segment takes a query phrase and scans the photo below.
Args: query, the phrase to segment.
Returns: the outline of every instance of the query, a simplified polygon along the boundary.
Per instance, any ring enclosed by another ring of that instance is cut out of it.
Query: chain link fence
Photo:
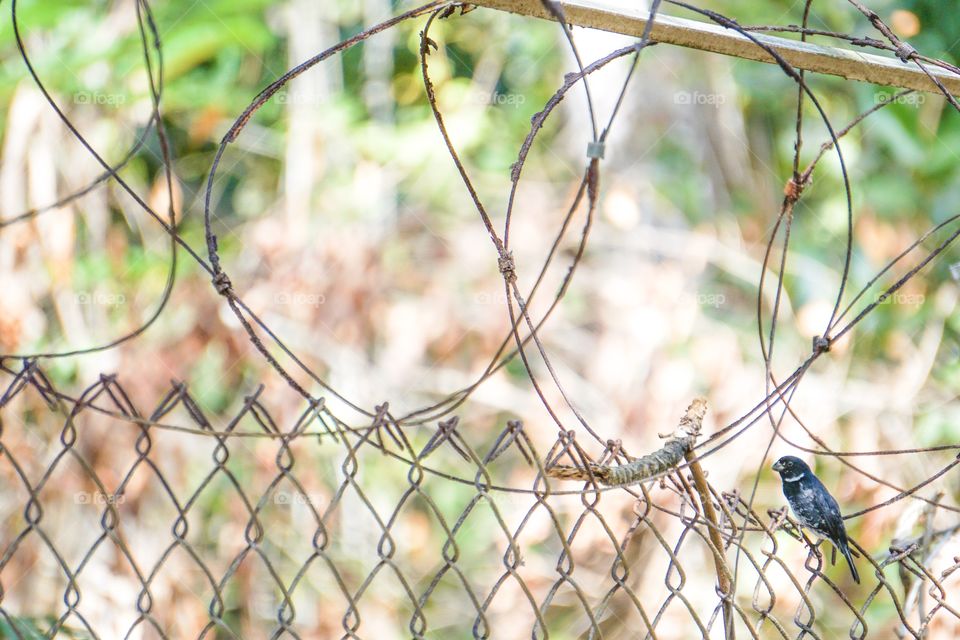
[[[85,638],[278,637],[678,638],[723,636],[723,602],[729,602],[738,637],[950,637],[960,631],[955,530],[927,530],[918,538],[895,541],[886,552],[872,556],[860,549],[863,584],[854,590],[843,565],[832,568],[829,554],[808,552],[786,510],[756,513],[739,494],[709,488],[715,520],[706,519],[688,470],[672,470],[655,482],[624,489],[554,479],[550,466],[583,455],[572,434],[563,433],[548,450],[528,437],[519,421],[510,424],[490,442],[474,441],[455,419],[439,426],[430,437],[397,426],[385,405],[370,426],[350,429],[321,406],[307,406],[294,425],[275,424],[261,392],[250,395],[232,421],[215,424],[198,408],[185,385],[177,384],[151,409],[134,406],[117,379],[106,376],[75,399],[58,390],[35,364],[7,377],[2,399],[3,511],[6,515],[0,569],[4,636]],[[727,571],[736,572],[736,593],[727,599],[719,592],[711,531],[719,532]],[[624,458],[613,442],[600,464]],[[105,446],[124,449],[124,455],[103,456]]]

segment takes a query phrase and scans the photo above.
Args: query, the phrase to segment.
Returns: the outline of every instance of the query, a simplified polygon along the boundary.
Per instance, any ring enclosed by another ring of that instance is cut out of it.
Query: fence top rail
[[[913,62],[906,63],[895,57],[888,57],[772,36],[755,32],[750,35],[774,50],[795,68],[880,85],[930,92],[940,92],[926,72]],[[714,24],[670,16],[657,13],[651,33],[651,40],[766,63],[775,63],[774,57],[738,31]],[[641,37],[650,14],[642,9],[614,7],[592,0],[563,0],[558,3],[569,23],[576,26]],[[540,0],[470,0],[471,4],[537,18],[554,19]],[[960,95],[960,77],[938,66],[926,65],[927,72],[935,77],[954,95]]]

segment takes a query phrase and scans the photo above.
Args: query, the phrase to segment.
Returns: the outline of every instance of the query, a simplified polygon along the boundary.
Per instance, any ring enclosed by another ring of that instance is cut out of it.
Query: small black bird
[[[783,456],[771,466],[781,476],[783,492],[791,509],[802,526],[812,531],[820,538],[827,538],[843,554],[849,565],[854,581],[859,584],[860,580],[852,558],[842,517],[837,503],[806,463],[794,456]]]

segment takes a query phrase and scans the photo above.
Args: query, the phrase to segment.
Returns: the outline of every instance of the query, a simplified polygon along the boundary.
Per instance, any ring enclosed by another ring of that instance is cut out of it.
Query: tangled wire
[[[103,344],[57,352],[3,354],[0,363],[9,380],[0,408],[35,392],[48,412],[63,417],[57,454],[36,476],[6,426],[0,425],[0,450],[16,471],[23,522],[15,536],[4,535],[0,567],[0,608],[7,633],[20,638],[35,637],[16,607],[23,606],[12,583],[30,571],[24,541],[35,540],[56,559],[64,601],[41,633],[109,637],[85,616],[82,584],[101,547],[115,548],[132,597],[111,609],[129,612],[124,633],[179,637],[168,617],[177,598],[158,586],[177,561],[199,570],[207,620],[196,636],[252,637],[271,629],[272,637],[362,637],[378,633],[362,620],[406,621],[411,636],[421,638],[445,624],[473,637],[680,637],[746,634],[751,637],[834,637],[834,618],[823,614],[836,601],[851,615],[850,638],[865,638],[871,630],[919,638],[960,629],[960,604],[949,585],[960,558],[943,560],[960,525],[938,529],[929,525],[920,536],[896,540],[879,556],[855,545],[874,568],[874,582],[862,599],[829,577],[821,552],[811,549],[801,574],[782,559],[777,530],[800,539],[799,528],[783,510],[759,514],[754,507],[761,470],[778,438],[813,455],[834,457],[849,470],[896,492],[893,497],[844,516],[851,520],[910,498],[922,506],[925,524],[939,511],[960,513],[960,509],[920,492],[960,464],[960,454],[913,486],[902,487],[857,465],[857,458],[960,450],[960,444],[870,451],[845,451],[810,430],[790,403],[812,365],[944,252],[960,235],[960,213],[932,227],[881,269],[852,298],[849,293],[854,241],[853,192],[842,144],[844,136],[894,100],[879,103],[838,129],[804,75],[754,34],[787,31],[892,53],[927,74],[956,112],[960,105],[930,69],[935,67],[960,75],[960,68],[919,53],[858,0],[848,0],[883,38],[860,38],[808,27],[813,0],[806,0],[801,26],[743,26],[733,19],[679,0],[653,0],[645,33],[635,42],[588,63],[582,59],[561,3],[544,0],[577,65],[533,118],[510,172],[507,206],[500,223],[489,213],[451,136],[431,75],[431,55],[437,50],[436,21],[468,19],[472,4],[435,0],[359,32],[287,71],[259,93],[233,122],[213,155],[204,192],[205,254],[186,240],[174,210],[173,148],[163,120],[164,49],[149,1],[134,0],[153,110],[141,136],[119,162],[111,165],[91,146],[36,70],[21,34],[16,0],[11,1],[12,28],[23,65],[53,111],[102,168],[96,180],[56,202],[0,221],[0,231],[60,208],[112,180],[168,235],[169,263],[163,293],[153,313],[137,328]],[[244,301],[221,259],[211,202],[222,158],[259,111],[301,74],[391,28],[421,18],[419,61],[426,97],[440,135],[493,246],[490,255],[502,277],[510,328],[477,380],[432,404],[396,416],[385,403],[369,408],[339,392]],[[637,78],[661,4],[681,8],[744,37],[771,57],[797,90],[793,165],[765,247],[756,299],[757,342],[765,365],[765,392],[747,412],[702,438],[699,430],[706,406],[696,401],[681,426],[696,425],[667,441],[673,453],[635,457],[592,425],[555,366],[540,332],[564,299],[585,257],[601,192],[602,160],[629,89]],[[105,376],[78,396],[57,388],[43,369],[56,360],[109,350],[140,337],[167,310],[183,255],[204,270],[260,356],[308,406],[291,430],[280,429],[255,392],[225,431],[214,428],[185,385],[176,384],[151,412],[137,408],[114,377]],[[821,161],[831,155],[837,160],[845,193],[846,231],[842,274],[831,311],[808,356],[786,375],[773,367],[795,211]],[[523,290],[511,243],[516,197],[538,135],[570,92],[579,87],[585,94],[590,133],[579,183],[530,288]],[[520,421],[510,421],[488,449],[461,433],[456,412],[490,377],[517,359],[559,435],[549,448],[531,438]],[[98,536],[75,559],[52,534],[43,492],[64,460],[75,460],[101,499]],[[173,506],[170,541],[150,561],[139,555],[128,530],[137,517],[123,501],[134,478],[148,470],[164,488],[161,501]],[[195,537],[197,504],[223,479],[241,501],[235,548],[222,567]],[[701,467],[765,421],[771,429],[750,491],[722,492],[711,485]],[[97,419],[109,418],[134,428],[133,459],[117,481],[104,480],[81,445]],[[210,442],[211,465],[196,490],[170,489],[172,470],[157,461],[158,442],[167,434]],[[157,211],[119,174],[153,134],[159,143],[169,210]],[[419,574],[404,566],[403,528],[416,502],[443,539],[430,570]],[[276,615],[269,626],[241,618],[233,585],[250,579],[243,567],[247,557],[256,558]],[[227,462],[245,440],[263,441],[276,455],[264,489],[247,487]],[[373,496],[361,472],[371,452],[389,457],[403,472],[391,505]],[[605,120],[598,115],[590,88],[590,75],[622,59],[629,62],[614,107]],[[586,216],[561,285],[539,316],[530,311],[550,270],[565,257],[560,248],[580,211]],[[369,514],[370,566],[354,567],[341,547],[357,526],[344,520],[349,509]],[[340,461],[340,474],[319,501],[311,498],[295,460]],[[807,110],[810,106],[829,136],[809,164],[801,163]],[[483,567],[466,559],[461,546],[474,525],[484,533],[486,558],[500,556],[500,567]],[[308,534],[284,531],[270,506],[301,501]],[[551,578],[538,580],[524,562],[529,555],[555,559]],[[443,505],[439,497],[444,485],[456,485],[470,494],[464,505]],[[791,440],[780,430],[789,416],[813,440],[813,447]],[[509,458],[533,473],[518,483],[496,470]],[[909,269],[872,299],[868,296],[891,270],[911,260]],[[367,422],[343,420],[324,404],[333,397]],[[270,550],[301,543],[300,559],[278,561]],[[547,531],[544,549],[526,540],[536,525]],[[313,597],[332,592],[318,614],[304,611]],[[712,566],[705,577],[696,574],[698,552],[704,551]],[[306,452],[304,445],[329,440],[339,445],[325,452]],[[384,574],[400,585],[381,595]],[[459,614],[451,623],[443,608],[453,601]],[[430,438],[419,447],[411,434],[424,429]],[[328,626],[327,612],[337,612],[341,629]],[[371,613],[391,597],[390,613]],[[562,411],[548,399],[554,392],[563,400]],[[325,577],[307,579],[320,566]]]

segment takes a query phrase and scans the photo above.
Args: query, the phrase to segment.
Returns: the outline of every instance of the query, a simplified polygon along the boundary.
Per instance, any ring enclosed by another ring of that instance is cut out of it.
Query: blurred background
[[[420,17],[320,64],[295,80],[263,107],[225,154],[213,184],[211,208],[223,263],[236,292],[301,359],[349,402],[368,410],[385,401],[398,416],[434,403],[478,380],[510,328],[496,251],[443,144],[426,99],[419,64]],[[638,455],[654,450],[697,394],[708,398],[707,435],[739,418],[767,395],[755,308],[763,258],[792,167],[797,98],[795,84],[776,67],[660,45],[645,50],[602,160],[601,198],[586,252],[566,297],[539,334],[568,396],[596,432]],[[170,266],[170,238],[111,180],[68,204],[18,219],[90,184],[103,170],[60,120],[26,72],[8,14],[0,23],[0,354],[67,352],[106,344],[140,326],[158,309]],[[413,4],[393,2],[202,0],[153,5],[163,52],[162,115],[174,158],[173,206],[185,241],[205,256],[202,194],[219,140],[257,93],[289,68]],[[960,323],[952,246],[819,359],[794,394],[791,406],[809,430],[837,451],[865,451],[955,444],[960,438]],[[433,25],[430,68],[445,121],[484,205],[502,234],[512,167],[531,120],[576,66],[556,24],[479,9]],[[75,393],[113,372],[141,415],[149,415],[176,381],[183,381],[213,428],[222,431],[260,384],[273,421],[287,432],[304,411],[304,403],[259,355],[205,273],[181,250],[171,300],[147,332],[111,350],[39,361],[55,387]],[[33,66],[63,113],[109,163],[118,163],[146,136],[118,173],[160,215],[169,207],[160,144],[149,124],[152,106],[134,2],[17,2],[18,29]],[[842,148],[853,190],[853,254],[844,306],[884,266],[928,230],[960,212],[960,119],[941,96],[913,93],[876,112],[844,139]],[[42,410],[43,398],[25,391],[3,406],[3,547],[3,630],[17,620],[44,633],[63,612],[64,572],[36,530],[11,552],[26,526],[27,485],[45,480],[43,529],[74,568],[102,533],[97,488],[61,442],[63,419]],[[150,568],[170,545],[176,500],[200,491],[189,518],[218,580],[246,543],[244,501],[224,472],[207,485],[215,439],[154,430],[153,472],[136,455],[137,426],[89,414],[77,423],[77,451],[112,493],[128,477],[120,509],[139,562]],[[841,282],[847,229],[846,202],[837,155],[827,153],[795,211],[772,371],[782,381],[809,355],[812,336],[823,333]],[[374,568],[381,530],[354,490],[335,498],[345,452],[333,441],[297,441],[299,490],[282,484],[270,498],[275,527],[265,551],[288,581],[313,553],[303,497],[318,506],[337,504],[327,523],[351,593]],[[590,135],[582,88],[573,89],[537,138],[518,189],[510,234],[521,291],[529,290],[577,191]],[[757,513],[784,505],[771,461],[789,452],[809,460],[847,513],[884,501],[897,493],[827,457],[814,457],[777,440],[764,458],[772,427],[764,419],[703,464],[716,490],[749,493],[758,474]],[[469,445],[486,452],[509,420],[519,420],[542,457],[559,433],[516,358],[480,385],[456,414]],[[106,545],[94,553],[80,579],[84,612],[102,637],[159,637],[131,605],[137,591]],[[198,637],[209,623],[211,584],[194,559],[178,548],[155,578],[156,615],[169,637]],[[960,63],[960,15],[935,0],[875,0],[870,7],[923,54]],[[905,500],[848,522],[848,530],[866,549],[884,553],[891,540],[954,525],[957,515],[940,510],[925,522],[923,504]],[[276,592],[253,557],[227,583],[233,608],[224,615],[237,637],[264,637],[276,615]],[[418,593],[438,573],[445,533],[428,506],[411,500],[400,519],[403,566]],[[341,637],[344,602],[331,572],[313,565],[297,598],[301,638]],[[504,568],[496,520],[486,511],[463,524],[461,561],[481,597]],[[403,591],[384,569],[363,601],[360,637],[408,637]],[[830,77],[807,76],[836,129],[892,95],[892,90]],[[558,538],[542,508],[521,534],[537,599],[557,580]],[[475,611],[449,572],[430,603],[432,637],[470,637]],[[235,440],[230,467],[256,501],[277,474],[275,441]],[[361,466],[365,499],[388,514],[406,487],[408,466],[368,450]],[[857,458],[856,465],[901,487],[912,487],[955,456],[946,452]],[[726,0],[710,7],[745,24],[799,24],[802,2]],[[844,2],[813,3],[811,27],[875,36],[861,14]],[[610,576],[603,526],[593,520],[578,539],[598,598]],[[606,122],[630,63],[623,58],[590,78],[599,118]],[[564,242],[530,314],[541,316],[567,271],[578,238],[574,232]],[[578,637],[588,625],[566,586],[550,613],[559,637]],[[430,477],[432,498],[455,521],[476,490]],[[853,309],[856,314],[947,236],[941,232],[885,275]],[[590,62],[633,40],[574,28],[582,58]],[[636,519],[632,497],[605,494],[606,521],[618,541]],[[368,425],[370,420],[301,375],[299,381],[348,426]],[[829,135],[807,102],[801,164],[811,161]],[[494,484],[529,488],[536,471],[517,456],[502,463]],[[954,471],[920,492],[955,506],[960,484]],[[649,586],[639,577],[638,593],[666,593],[662,558],[649,551]],[[511,530],[530,507],[530,498],[505,495],[499,506]],[[890,637],[897,618],[890,603],[869,610],[877,637]],[[690,637],[682,611],[670,607],[658,637]],[[780,558],[800,574],[807,550],[785,535]],[[552,384],[543,386],[565,429],[581,429]],[[847,631],[852,615],[821,611],[826,637]],[[519,587],[495,595],[491,611],[509,619]],[[579,498],[560,496],[554,506],[561,519],[583,511]],[[816,444],[790,417],[781,430],[793,443]],[[493,627],[492,637],[529,637],[530,616],[515,628]],[[862,600],[870,587],[850,584],[841,565],[829,571]],[[763,306],[768,320],[776,274],[768,272]],[[957,538],[940,549],[946,567],[960,551]],[[429,424],[408,433],[421,447],[435,430]],[[705,604],[716,602],[708,571],[702,577]],[[541,360],[532,360],[540,382],[550,380]],[[577,432],[590,455],[603,448]],[[194,420],[180,408],[164,421]],[[779,603],[789,620],[798,598]],[[609,637],[633,637],[626,622]],[[457,474],[456,455],[439,464]],[[72,612],[65,624],[85,636]]]

